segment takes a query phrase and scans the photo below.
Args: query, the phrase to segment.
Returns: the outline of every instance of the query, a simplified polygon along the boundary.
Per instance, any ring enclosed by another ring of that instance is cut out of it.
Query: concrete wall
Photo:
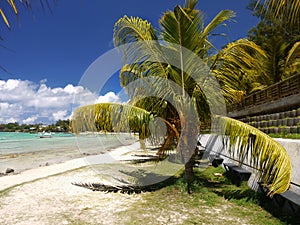
[[[278,141],[285,149],[286,149],[291,159],[292,163],[292,182],[295,183],[300,186],[300,140],[284,139],[279,138],[274,140]],[[294,186],[296,185],[291,184],[291,189],[300,194],[300,187]]]
[[[274,139],[277,141],[286,149],[291,159],[292,163],[292,182],[298,185],[300,185],[300,140],[280,139]],[[221,153],[223,158],[224,158],[224,162],[232,162],[237,164],[238,162],[232,160],[229,155],[228,152],[224,151],[224,149],[221,138],[216,136],[208,135],[203,135],[200,141],[201,141],[202,145],[206,146],[207,150],[209,150],[211,155],[212,154],[217,153]],[[258,188],[257,181],[258,181],[257,172],[256,170],[252,168],[245,165],[243,165],[244,168],[252,172],[251,178],[250,178],[248,183],[251,188],[256,189]],[[290,189],[300,194],[300,188],[295,185],[291,184],[291,185]],[[247,159],[244,160],[247,161]]]

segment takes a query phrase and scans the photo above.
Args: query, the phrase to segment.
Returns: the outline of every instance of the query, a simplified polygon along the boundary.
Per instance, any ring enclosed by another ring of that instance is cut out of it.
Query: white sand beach
[[[31,169],[18,174],[0,177],[0,192],[8,188],[38,179],[57,174],[72,170],[93,164],[103,163],[112,163],[119,160],[127,160],[134,159],[134,157],[125,154],[129,152],[139,150],[139,141],[133,144],[128,146],[123,146],[113,150],[105,154],[89,156],[75,159],[67,161],[62,163]]]
[[[74,159],[63,163],[41,167],[25,171],[19,174],[0,177],[0,224],[71,224],[76,223],[82,220],[86,223],[97,224],[120,224],[123,222],[118,220],[113,214],[121,210],[124,210],[136,201],[140,199],[140,195],[126,195],[118,193],[110,193],[108,194],[100,192],[96,193],[87,189],[72,185],[73,182],[102,182],[101,177],[92,169],[88,167],[89,163],[97,158],[101,157],[103,162],[108,164],[120,160],[126,160],[135,158],[126,153],[139,150],[139,143],[137,142],[129,146],[120,147],[108,153],[97,156],[90,156],[89,159],[83,158]],[[82,218],[77,220],[77,217]]]

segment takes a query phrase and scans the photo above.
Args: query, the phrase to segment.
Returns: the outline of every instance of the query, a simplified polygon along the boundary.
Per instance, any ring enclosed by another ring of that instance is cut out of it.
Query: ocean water
[[[4,172],[6,168],[12,168],[19,172],[24,170],[56,163],[63,162],[70,159],[91,155],[102,154],[107,152],[120,146],[127,145],[134,143],[137,139],[136,137],[130,134],[89,134],[77,135],[56,133],[52,134],[52,138],[40,138],[39,134],[22,133],[12,132],[0,132],[0,172]]]

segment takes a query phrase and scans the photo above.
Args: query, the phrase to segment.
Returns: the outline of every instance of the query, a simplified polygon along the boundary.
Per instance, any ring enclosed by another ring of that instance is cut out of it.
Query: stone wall
[[[255,116],[249,116],[241,118],[239,118],[239,120],[252,126],[257,128],[262,131],[268,134],[272,133],[273,134],[288,134],[292,133],[292,134],[296,133],[300,134],[300,108],[298,109],[270,114],[266,114]]]

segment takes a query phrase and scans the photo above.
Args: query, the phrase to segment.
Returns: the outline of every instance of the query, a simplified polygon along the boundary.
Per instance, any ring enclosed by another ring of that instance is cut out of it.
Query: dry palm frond
[[[261,173],[261,177],[264,184],[268,187],[270,197],[276,193],[281,193],[286,191],[289,187],[291,179],[292,169],[291,161],[285,149],[280,144],[264,133],[251,126],[230,118],[222,116],[217,116],[216,119],[218,126],[219,124],[223,135],[224,145],[232,156],[240,161],[248,155],[250,159],[250,165],[258,169]]]

